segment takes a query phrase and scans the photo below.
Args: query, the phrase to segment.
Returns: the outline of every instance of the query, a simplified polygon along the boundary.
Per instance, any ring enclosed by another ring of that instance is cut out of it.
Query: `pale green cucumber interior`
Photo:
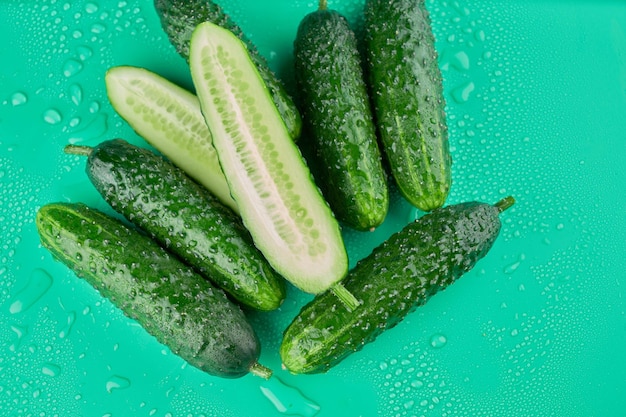
[[[237,212],[237,207],[231,196],[212,142],[212,138],[202,115],[197,97],[188,91],[152,72],[141,68],[126,66],[118,66],[107,71],[105,79],[108,96],[117,113],[127,121],[135,131],[176,165],[214,194],[225,204]]]
[[[243,221],[251,233],[257,246],[276,270],[304,292],[317,293],[325,290],[344,277],[347,272],[347,256],[338,224],[315,184],[298,148],[294,145],[276,108],[256,69],[250,60],[244,45],[228,31],[210,23],[203,23],[195,30],[191,41],[190,64],[192,76],[205,118],[213,136],[213,141],[232,194],[239,207]]]

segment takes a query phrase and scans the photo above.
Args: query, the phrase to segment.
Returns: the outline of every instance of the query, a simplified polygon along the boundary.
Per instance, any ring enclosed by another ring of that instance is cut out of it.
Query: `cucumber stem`
[[[74,155],[85,156],[89,156],[91,153],[93,149],[92,147],[83,145],[75,145],[71,144],[65,146],[64,151],[65,153]]]
[[[270,369],[262,365],[255,361],[250,367],[249,370],[250,373],[256,376],[258,376],[264,379],[269,380],[273,373],[274,372]]]
[[[499,211],[500,213],[506,210],[512,206],[515,202],[515,201],[514,197],[510,196],[504,198],[498,202],[494,205]]]
[[[359,299],[358,301],[355,296],[351,293],[340,283],[335,283],[330,289],[333,293],[342,303],[348,310],[350,313],[360,305]]]
[[[326,10],[327,8],[327,0],[319,0],[318,10]]]

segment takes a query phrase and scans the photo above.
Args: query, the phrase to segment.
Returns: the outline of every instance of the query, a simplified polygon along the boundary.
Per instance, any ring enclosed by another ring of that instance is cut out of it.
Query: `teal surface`
[[[80,201],[110,211],[86,179],[83,159],[62,154],[65,143],[95,144],[114,136],[145,144],[112,109],[105,94],[103,78],[106,68],[120,64],[142,65],[191,89],[189,70],[166,40],[150,1],[4,0],[0,2],[0,383],[0,416],[95,416],[222,417],[299,415],[304,416],[514,416],[623,417],[626,409],[626,260],[626,3],[618,1],[429,1],[444,80],[453,164],[453,186],[448,203],[475,200],[493,202],[510,193],[518,203],[503,215],[503,232],[490,253],[472,271],[374,342],[326,374],[293,376],[281,369],[278,348],[282,331],[308,297],[292,288],[282,310],[268,314],[249,314],[264,344],[261,361],[275,370],[276,378],[267,382],[253,376],[232,380],[217,379],[187,365],[40,248],[33,220],[38,207],[51,201]],[[269,60],[273,68],[292,86],[291,47],[299,20],[316,6],[314,1],[278,0],[270,2],[226,0],[222,3]],[[418,214],[396,195],[388,221],[374,233],[344,232],[352,263]],[[362,1],[328,1],[358,26],[361,21]]]

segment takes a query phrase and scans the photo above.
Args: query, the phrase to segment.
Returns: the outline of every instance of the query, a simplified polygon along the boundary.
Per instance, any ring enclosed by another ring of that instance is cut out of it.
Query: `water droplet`
[[[86,46],[80,46],[76,48],[78,55],[78,56],[81,61],[84,61],[90,58],[93,54],[93,53],[92,49]]]
[[[472,92],[473,92],[475,88],[475,83],[469,81],[453,89],[451,93],[453,98],[457,103],[462,104],[468,101]]]
[[[83,92],[81,87],[77,84],[73,84],[69,86],[69,93],[72,101],[75,105],[79,105],[82,101],[83,97]]]
[[[9,350],[13,352],[17,351],[19,348],[24,338],[24,337],[27,333],[27,329],[28,328],[20,326],[12,325],[10,327],[12,331],[16,334],[16,340],[9,346]]]
[[[56,377],[61,372],[61,368],[57,365],[49,363],[46,363],[42,368],[42,373],[49,376],[54,377]]]
[[[504,273],[509,274],[511,274],[515,272],[520,266],[522,262],[525,258],[525,254],[521,254],[516,262],[512,263],[508,265],[504,268]]]
[[[74,127],[78,126],[81,122],[81,121],[80,117],[74,117],[69,121],[68,125],[73,128]]]
[[[291,415],[305,417],[311,417],[317,414],[320,410],[320,406],[303,395],[299,390],[284,383],[274,375],[262,384],[260,388],[265,397],[269,399],[279,412],[286,415]]]
[[[112,393],[114,390],[118,390],[127,388],[131,385],[130,380],[124,377],[116,375],[113,375],[106,383],[106,389],[108,393]]]
[[[83,64],[80,62],[73,59],[68,59],[63,66],[63,73],[65,77],[71,77],[79,73],[83,68]]]
[[[12,314],[20,313],[28,309],[45,294],[52,284],[52,277],[47,272],[42,269],[35,269],[29,278],[28,282],[24,288],[16,294],[9,308],[9,312]]]
[[[441,348],[445,346],[447,342],[447,337],[446,339],[445,335],[440,334],[436,334],[431,337],[430,342],[431,346],[434,348]]]
[[[85,12],[89,13],[87,14],[92,14],[98,11],[99,8],[97,4],[93,2],[89,2],[85,4]]]
[[[99,114],[88,124],[83,128],[77,131],[71,133],[71,135],[68,139],[68,143],[74,144],[87,141],[91,139],[95,139],[105,134],[108,128],[107,117],[105,114]]]
[[[60,112],[58,110],[54,109],[48,109],[48,110],[44,112],[43,117],[44,121],[52,125],[58,124],[62,120],[62,116]]]
[[[72,311],[68,314],[66,326],[59,332],[59,336],[61,339],[66,338],[69,334],[74,324],[76,317],[76,313]]]
[[[420,380],[415,380],[410,383],[410,385],[414,388],[420,388],[424,386],[424,383]]]
[[[25,93],[21,92],[15,92],[11,97],[11,104],[14,106],[19,106],[24,104],[27,103],[28,99]]]
[[[91,28],[91,32],[96,34],[100,34],[105,32],[106,30],[106,26],[100,23],[95,23]]]

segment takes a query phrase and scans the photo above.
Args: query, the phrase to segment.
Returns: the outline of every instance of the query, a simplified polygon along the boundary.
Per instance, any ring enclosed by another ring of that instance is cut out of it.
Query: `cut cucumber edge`
[[[254,238],[255,243],[276,271],[301,290],[315,294],[325,291],[344,277],[348,269],[347,255],[339,225],[316,185],[300,152],[289,135],[267,89],[241,41],[228,31],[209,22],[199,24],[192,35],[189,64],[204,117],[213,135],[213,142],[232,194],[239,207],[242,219]]]
[[[116,112],[149,144],[155,148],[192,178],[215,195],[226,205],[238,213],[237,206],[231,195],[213,147],[211,134],[203,118],[198,100],[195,95],[155,73],[143,68],[128,66],[110,67],[105,76],[105,83],[109,100]],[[141,90],[147,85],[147,90]]]

